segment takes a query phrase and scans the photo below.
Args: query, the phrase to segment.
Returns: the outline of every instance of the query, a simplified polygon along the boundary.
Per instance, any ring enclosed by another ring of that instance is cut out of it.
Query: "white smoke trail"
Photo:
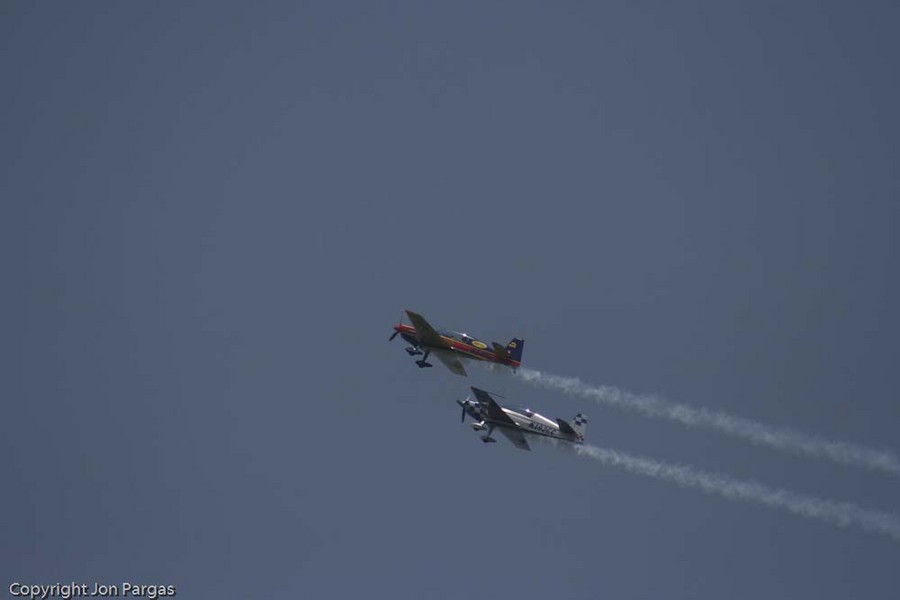
[[[633,456],[612,450],[585,445],[575,448],[579,455],[591,457],[606,465],[619,467],[631,472],[674,483],[682,487],[699,489],[707,493],[782,509],[807,518],[821,520],[841,527],[856,526],[866,531],[885,534],[900,542],[900,518],[890,513],[866,509],[850,503],[840,502],[802,495],[781,489],[773,489],[756,482],[735,480],[719,474],[701,471],[689,466],[663,463],[652,459]]]
[[[675,403],[654,396],[633,394],[611,386],[591,386],[577,378],[556,376],[529,369],[519,369],[518,377],[530,384],[590,399],[600,403],[640,413],[648,416],[670,420],[691,427],[706,428],[747,440],[753,443],[810,457],[825,458],[844,465],[859,466],[900,476],[900,459],[890,453],[848,443],[827,440],[820,437],[784,428],[776,428],[744,418],[717,411]]]

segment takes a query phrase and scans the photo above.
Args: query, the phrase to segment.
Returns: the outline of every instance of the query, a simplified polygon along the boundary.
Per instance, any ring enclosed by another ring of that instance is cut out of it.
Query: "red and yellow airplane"
[[[427,360],[430,354],[434,353],[451,372],[463,376],[467,375],[462,360],[479,360],[507,366],[515,370],[521,366],[524,340],[515,338],[505,347],[493,341],[491,350],[485,343],[463,333],[435,329],[419,314],[406,310],[412,325],[408,325],[401,322],[394,326],[394,332],[390,337],[390,341],[400,334],[411,346],[405,349],[411,356],[424,355],[416,363],[420,368],[433,367]]]

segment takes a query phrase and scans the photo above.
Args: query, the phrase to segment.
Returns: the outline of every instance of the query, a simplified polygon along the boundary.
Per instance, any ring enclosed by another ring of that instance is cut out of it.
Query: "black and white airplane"
[[[472,428],[477,431],[488,430],[481,438],[484,443],[497,442],[490,434],[496,429],[506,436],[516,447],[525,450],[531,450],[525,435],[557,439],[576,444],[583,444],[588,420],[581,414],[576,415],[571,425],[562,419],[551,420],[527,408],[508,406],[501,406],[485,391],[472,386],[475,401],[468,398],[464,401],[456,401],[462,408],[462,422],[467,414],[477,422],[472,423]]]

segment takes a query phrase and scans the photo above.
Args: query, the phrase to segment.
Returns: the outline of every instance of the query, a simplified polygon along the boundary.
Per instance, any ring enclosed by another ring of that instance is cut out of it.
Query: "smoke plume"
[[[518,376],[529,384],[593,400],[598,403],[620,408],[652,417],[670,420],[694,428],[704,428],[749,441],[755,444],[810,457],[828,459],[839,464],[862,467],[900,476],[900,460],[891,453],[844,442],[832,441],[816,436],[789,429],[769,426],[752,420],[717,411],[671,402],[655,396],[633,394],[611,386],[594,386],[586,384],[577,378],[556,376],[529,369],[519,369]]]
[[[890,513],[866,509],[853,504],[807,496],[780,489],[774,489],[753,481],[739,481],[719,474],[701,471],[689,466],[665,463],[647,458],[634,456],[613,450],[587,445],[576,447],[577,454],[595,459],[603,464],[622,468],[630,472],[677,484],[682,487],[698,489],[707,493],[781,509],[803,517],[820,520],[841,527],[858,527],[866,531],[885,534],[900,542],[900,518]]]

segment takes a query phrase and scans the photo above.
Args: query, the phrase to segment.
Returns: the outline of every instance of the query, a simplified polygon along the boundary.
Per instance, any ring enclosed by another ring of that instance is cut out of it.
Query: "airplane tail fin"
[[[572,428],[575,432],[578,440],[583,443],[586,432],[588,420],[583,414],[579,413],[574,417],[572,424]]]
[[[506,349],[509,353],[512,359],[517,362],[521,363],[524,346],[524,340],[522,339],[514,338],[506,347]]]

